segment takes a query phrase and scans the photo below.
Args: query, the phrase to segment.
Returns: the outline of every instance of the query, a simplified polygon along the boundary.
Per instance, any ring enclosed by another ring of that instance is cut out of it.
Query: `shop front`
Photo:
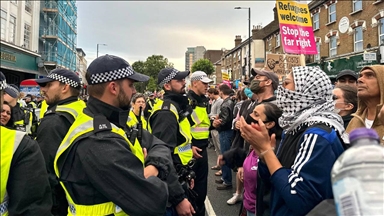
[[[352,56],[347,56],[342,58],[330,60],[325,60],[319,64],[317,63],[311,63],[306,65],[309,66],[319,66],[331,79],[335,79],[335,78],[339,72],[343,70],[348,69],[352,70],[358,73],[364,66],[366,66],[378,64],[376,60],[371,61],[365,60],[364,61],[364,57],[363,53],[358,55]]]
[[[35,79],[40,75],[38,69],[37,62],[38,54],[21,48],[16,47],[12,47],[2,43],[1,45],[0,54],[1,61],[0,62],[0,69],[5,75],[8,83],[19,85],[23,80],[28,79]]]

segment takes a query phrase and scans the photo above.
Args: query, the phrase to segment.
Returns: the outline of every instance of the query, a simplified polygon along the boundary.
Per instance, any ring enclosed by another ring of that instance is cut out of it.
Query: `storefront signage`
[[[363,60],[366,61],[375,61],[376,59],[376,53],[372,52],[366,52],[368,53],[364,53],[363,56]]]
[[[280,1],[276,0],[276,5],[278,13],[280,29],[282,44],[285,52],[292,54],[310,54],[314,55],[318,53],[315,40],[309,8],[307,3],[301,3],[294,1]]]
[[[16,56],[12,54],[4,52],[1,52],[0,54],[0,58],[3,60],[14,62],[16,62]]]

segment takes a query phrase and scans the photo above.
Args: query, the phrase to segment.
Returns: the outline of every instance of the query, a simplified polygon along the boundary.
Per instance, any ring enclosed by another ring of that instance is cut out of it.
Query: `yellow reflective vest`
[[[55,106],[54,108],[50,109],[45,112],[44,116],[47,115],[51,114],[53,112],[64,112],[70,114],[75,120],[79,114],[82,113],[83,110],[86,106],[85,102],[79,99],[78,100],[67,104],[59,105]]]
[[[156,98],[152,100],[151,99],[147,99],[147,101],[146,101],[149,106],[148,110],[148,114],[149,112],[151,114],[153,110],[154,105],[156,104],[157,98]]]
[[[23,108],[21,104],[20,105],[21,109],[24,113],[26,115],[23,119],[14,122],[14,126],[16,129],[17,130],[23,132],[27,132],[25,133],[30,134],[32,133],[31,130],[33,118],[33,113],[29,110],[32,108]]]
[[[127,124],[130,127],[132,127],[138,124],[138,121],[136,116],[134,112],[132,110],[129,112],[129,116]],[[147,122],[144,117],[143,115],[140,116],[142,124],[142,128],[147,130]]]
[[[78,116],[66,135],[61,144],[57,152],[54,162],[54,167],[56,175],[60,179],[61,174],[57,163],[58,159],[65,153],[73,143],[75,143],[80,136],[83,138],[87,136],[91,135],[94,130],[94,119],[87,115],[82,112]],[[108,215],[113,214],[119,216],[127,215],[120,207],[116,205],[112,202],[108,202],[99,204],[89,205],[75,204],[63,182],[59,181],[65,191],[68,203],[69,204],[68,215],[79,215],[83,216],[104,215]],[[134,145],[128,139],[124,130],[111,123],[112,130],[110,131],[117,134],[124,138],[128,144],[133,154],[142,162],[144,167],[144,157],[141,146],[137,140],[137,138]]]
[[[197,140],[208,139],[209,137],[209,132],[210,122],[208,114],[205,107],[197,106],[196,106],[193,111],[191,115],[191,118],[194,123],[194,124],[191,128],[191,133],[193,138]]]
[[[40,121],[44,116],[44,115],[48,108],[48,106],[45,100],[43,100],[41,104],[41,105],[39,116]]]
[[[172,104],[170,104],[170,107],[166,107],[176,116],[176,118],[179,123],[179,132],[185,139],[185,141],[177,146],[174,150],[174,154],[178,155],[183,165],[185,165],[192,159],[193,155],[191,144],[192,139],[191,135],[190,124],[187,118],[184,118],[180,123],[179,119],[179,115],[176,107]],[[150,117],[149,116],[149,120],[155,112],[159,110],[163,110],[166,109],[163,105],[164,101],[163,100],[159,100],[155,105],[152,113]],[[148,126],[148,131],[152,133],[151,125],[149,123]],[[166,128],[165,128],[163,128],[165,134],[166,132]],[[147,121],[150,122],[150,120]]]
[[[0,140],[1,150],[0,152],[1,156],[0,165],[1,163],[0,195],[1,200],[0,201],[0,215],[4,216],[8,216],[8,204],[9,198],[6,189],[13,156],[25,135],[27,134],[24,132],[13,130],[8,129],[0,125],[0,135],[1,133]]]

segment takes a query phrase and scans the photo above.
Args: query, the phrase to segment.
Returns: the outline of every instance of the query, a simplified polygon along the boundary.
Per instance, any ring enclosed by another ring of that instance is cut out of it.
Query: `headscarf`
[[[283,113],[279,120],[280,126],[288,133],[294,133],[302,127],[303,125],[310,126],[317,123],[323,123],[335,129],[342,136],[344,130],[342,118],[334,112],[334,102],[332,98],[332,87],[331,82],[327,75],[319,67],[311,67],[301,66],[292,68],[295,87],[295,91],[288,90],[279,85],[277,92],[277,105],[283,112]]]

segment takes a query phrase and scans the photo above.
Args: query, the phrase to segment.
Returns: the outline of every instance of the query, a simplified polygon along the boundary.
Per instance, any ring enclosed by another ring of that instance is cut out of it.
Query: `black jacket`
[[[223,102],[221,105],[220,110],[219,119],[223,120],[222,121],[220,125],[217,129],[219,132],[222,131],[231,130],[232,126],[233,116],[234,103],[231,97],[227,97]]]
[[[51,187],[53,194],[53,206],[52,213],[55,215],[67,215],[67,210],[68,204],[65,195],[64,191],[59,183],[54,170],[54,161],[56,153],[61,143],[75,119],[70,114],[63,112],[58,113],[54,112],[45,115],[42,119],[37,131],[37,135],[36,140],[39,144],[41,150],[43,154],[45,161]],[[56,104],[48,106],[48,110],[51,110],[58,105],[69,104],[78,101],[77,97],[70,97],[60,101]]]
[[[175,115],[169,110],[158,110],[152,114],[148,121],[148,123],[152,130],[152,134],[160,139],[166,143],[170,145],[171,158],[173,159],[174,167],[177,167],[181,162],[178,156],[173,153],[175,147],[184,142],[185,142],[185,138],[179,133],[179,123],[177,120]],[[167,180],[168,187],[169,193],[169,202],[174,206],[180,203],[186,196],[183,188],[180,184],[178,180],[178,175],[176,172],[175,168],[173,168]],[[179,114],[179,118],[182,118],[181,114],[184,113],[192,111],[192,108],[188,106],[189,101],[187,96],[173,93],[172,92],[166,91],[164,95],[164,102],[169,102],[175,106]]]
[[[106,130],[95,133],[89,134],[84,138],[80,137],[76,139],[69,149],[58,159],[58,167],[61,173],[60,180],[64,183],[75,203],[86,205],[98,204],[111,201],[123,209],[124,212],[130,215],[156,215],[163,216],[165,212],[165,208],[168,195],[166,184],[161,179],[165,180],[169,172],[171,162],[169,159],[169,148],[162,142],[147,132],[143,130],[143,147],[147,148],[148,154],[145,160],[145,166],[150,165],[154,165],[159,171],[159,177],[150,177],[146,179],[143,174],[143,166],[141,162],[132,152],[127,142],[121,136],[114,133],[109,130]],[[103,116],[110,122],[127,131],[127,126],[128,112],[107,104],[91,96],[84,111],[86,115],[93,116],[96,114]]]
[[[10,198],[9,200],[8,209],[9,215],[51,215],[52,199],[47,172],[45,168],[44,158],[36,141],[31,139],[29,136],[24,136],[19,146],[13,156],[7,184],[7,192]]]
[[[204,95],[199,96],[193,91],[191,90],[188,92],[188,96],[190,100],[190,105],[192,106],[193,110],[196,106],[206,108],[207,110],[208,104],[208,100],[206,96]],[[204,148],[208,146],[208,139],[205,139],[197,140],[192,137],[192,145],[200,148]],[[190,115],[189,114],[188,119],[192,127],[195,124]],[[208,112],[207,115],[208,117]]]

